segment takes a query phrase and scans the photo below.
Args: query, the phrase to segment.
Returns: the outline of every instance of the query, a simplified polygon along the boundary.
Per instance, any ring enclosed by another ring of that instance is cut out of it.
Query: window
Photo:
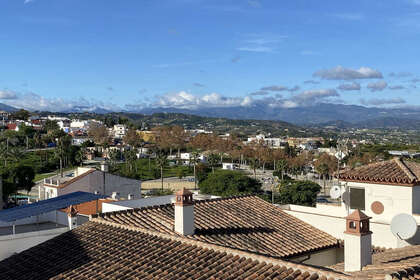
[[[350,188],[350,208],[353,209],[365,210],[365,189],[354,188]]]

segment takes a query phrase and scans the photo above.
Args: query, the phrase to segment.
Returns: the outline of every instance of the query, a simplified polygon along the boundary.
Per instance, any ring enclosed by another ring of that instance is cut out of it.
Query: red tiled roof
[[[104,221],[91,221],[73,230],[65,233],[0,262],[0,275],[2,280],[23,279],[171,279],[175,280],[190,279],[221,279],[225,280],[234,279],[298,279],[302,280],[311,279],[351,279],[346,275],[334,272],[260,256],[188,239],[187,238],[132,228],[125,226],[112,225]]]
[[[194,207],[195,225],[195,234],[187,238],[237,249],[280,258],[285,258],[303,254],[331,247],[338,247],[338,240],[330,235],[288,214],[279,208],[255,196],[238,197],[203,201],[195,201]],[[177,234],[174,230],[174,204],[158,206],[100,214],[99,219],[125,225],[171,234]]]
[[[344,181],[351,181],[371,183],[382,184],[403,185],[412,186],[420,184],[420,164],[415,162],[405,160],[397,158],[387,161],[370,164],[342,172],[339,174],[339,178]]]
[[[416,245],[414,246],[410,246],[394,249],[389,249],[372,255],[372,264],[363,268],[362,271],[349,273],[356,279],[406,279],[420,279],[420,245]],[[335,271],[340,272],[344,271],[344,264],[341,263],[330,267]],[[384,277],[388,275],[388,278]]]
[[[78,213],[84,215],[92,215],[103,212],[102,211],[102,203],[112,202],[116,201],[112,199],[98,199],[100,200],[95,200],[83,203],[76,205],[73,206],[77,212]],[[67,209],[63,209],[63,211],[67,212]]]

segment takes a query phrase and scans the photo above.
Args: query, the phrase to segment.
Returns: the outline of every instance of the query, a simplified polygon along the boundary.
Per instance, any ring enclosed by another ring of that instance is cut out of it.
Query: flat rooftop
[[[68,227],[63,225],[52,223],[54,222],[43,222],[38,224],[34,224],[16,225],[15,228],[15,232],[16,234],[32,232],[61,228],[65,228]],[[13,228],[14,227],[11,226],[7,227],[0,227],[0,236],[12,235],[13,233]]]

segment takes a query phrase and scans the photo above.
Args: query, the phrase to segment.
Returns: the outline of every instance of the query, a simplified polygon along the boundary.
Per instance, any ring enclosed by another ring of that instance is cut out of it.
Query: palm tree
[[[86,148],[80,148],[77,153],[76,156],[76,161],[79,162],[80,162],[81,166],[83,166],[83,162],[85,158],[86,150]]]
[[[256,179],[256,170],[259,166],[259,163],[257,159],[255,158],[251,158],[249,161],[249,165],[251,169],[252,169],[254,174],[254,178]]]
[[[7,165],[7,161],[8,155],[7,146],[5,144],[1,143],[0,146],[0,158],[4,160],[4,167],[8,166]]]
[[[194,183],[195,187],[193,188],[197,189],[197,184],[196,180],[197,182],[196,173],[196,166],[199,161],[199,153],[197,151],[193,151],[192,153],[191,151],[190,158],[190,163],[194,164],[193,165],[194,173]]]
[[[209,155],[207,160],[212,169],[212,173],[214,173],[214,167],[218,164],[219,160],[219,158],[217,154],[212,153],[212,154]]]
[[[284,174],[288,166],[288,162],[285,159],[281,159],[277,161],[277,171],[278,169],[281,173],[281,179],[283,182],[284,178]]]
[[[161,188],[163,191],[163,168],[166,166],[167,162],[167,155],[160,151],[156,156],[156,165],[160,168],[161,174]]]
[[[16,147],[14,147],[10,149],[9,150],[7,153],[7,157],[13,161],[14,162],[18,162],[24,157],[25,153],[22,148]]]
[[[323,178],[323,184],[324,196],[326,193],[326,182],[325,178],[328,173],[329,175],[329,166],[325,163],[321,163],[321,164],[316,166],[316,170]]]

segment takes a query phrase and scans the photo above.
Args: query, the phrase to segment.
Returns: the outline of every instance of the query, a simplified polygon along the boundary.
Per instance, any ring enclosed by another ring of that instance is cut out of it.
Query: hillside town
[[[331,279],[405,279],[418,277],[418,254],[420,250],[420,236],[417,230],[420,220],[419,188],[420,176],[419,150],[416,145],[394,144],[376,144],[349,138],[299,137],[273,137],[263,131],[247,137],[176,125],[147,124],[137,127],[129,119],[76,119],[51,114],[42,117],[21,109],[15,112],[2,112],[2,131],[0,135],[2,182],[0,190],[2,195],[0,215],[0,265],[3,279],[16,279],[25,275],[32,279],[56,277],[73,278],[88,275],[107,278],[136,277],[202,278]],[[62,248],[67,248],[64,262],[54,261],[62,258]],[[182,265],[187,262],[191,265],[187,273]],[[125,242],[150,245],[134,247]],[[161,269],[170,263],[174,270]],[[97,240],[110,244],[103,247]],[[152,253],[160,258],[145,257]]]
[[[279,0],[127,0],[123,1],[77,0],[0,0],[0,280],[121,280],[420,280],[420,76],[417,47],[420,43],[420,0],[354,1]]]

